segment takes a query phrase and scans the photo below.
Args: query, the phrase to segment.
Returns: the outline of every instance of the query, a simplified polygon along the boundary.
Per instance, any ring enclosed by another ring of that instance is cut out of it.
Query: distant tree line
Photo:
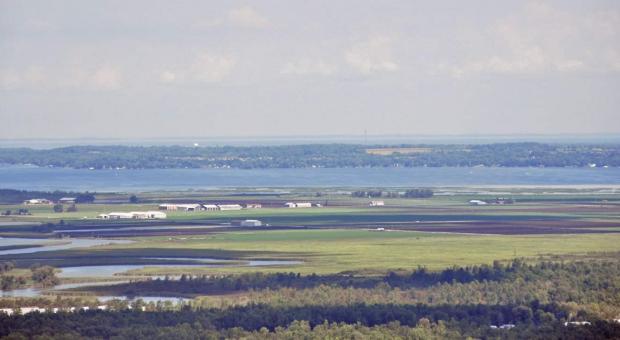
[[[20,204],[29,199],[38,198],[44,198],[53,201],[57,201],[61,198],[66,197],[72,197],[76,198],[76,203],[92,203],[95,201],[95,197],[94,193],[85,192],[81,193],[74,192],[58,191],[47,192],[45,191],[33,191],[9,189],[0,189],[0,204]]]
[[[381,198],[379,197],[397,198],[401,197],[408,198],[428,198],[433,197],[434,193],[432,189],[424,188],[416,188],[407,190],[403,193],[392,191],[371,190],[367,191],[365,190],[360,190],[352,192],[351,195],[352,197],[365,198]]]
[[[325,144],[239,147],[226,146],[216,147],[152,146],[147,147],[133,146],[74,146],[43,150],[24,148],[0,148],[0,164],[31,164],[39,166],[104,169],[173,168],[231,167],[244,169],[261,168],[353,167],[437,167],[444,166],[453,167],[490,166],[513,167],[583,167],[594,164],[598,166],[620,166],[620,145],[610,144],[597,145],[583,144],[503,143],[476,145],[381,145]],[[368,148],[394,148],[395,152],[384,155],[368,152]],[[398,153],[400,147],[405,148],[423,148],[429,151],[417,153]]]

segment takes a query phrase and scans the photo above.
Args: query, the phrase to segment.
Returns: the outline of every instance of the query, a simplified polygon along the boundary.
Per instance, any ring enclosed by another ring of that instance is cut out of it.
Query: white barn
[[[96,217],[102,219],[163,219],[168,218],[166,214],[160,211],[144,211],[142,212],[113,212],[106,214],[101,214]]]
[[[190,212],[203,210],[202,205],[198,204],[160,204],[159,206],[159,210],[176,211],[178,210],[183,211]]]

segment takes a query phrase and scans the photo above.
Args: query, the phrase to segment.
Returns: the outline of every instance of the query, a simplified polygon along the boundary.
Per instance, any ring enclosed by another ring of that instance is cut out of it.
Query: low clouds
[[[332,75],[337,71],[337,67],[333,64],[329,64],[321,60],[315,60],[304,58],[293,62],[289,62],[284,65],[280,72],[281,74],[288,75],[297,75],[302,76],[313,75],[328,76]]]
[[[7,90],[26,90],[31,91],[46,90],[81,90],[104,91],[111,91],[120,89],[123,82],[123,76],[121,72],[118,68],[108,65],[100,65],[93,67],[89,67],[69,65],[58,65],[54,68],[46,68],[39,66],[33,66],[27,67],[21,70],[0,70],[0,88]]]
[[[236,62],[233,58],[229,57],[205,53],[198,56],[190,67],[190,76],[196,80],[206,82],[217,82],[222,80],[230,74]]]
[[[381,72],[392,72],[398,70],[398,66],[393,59],[391,47],[391,39],[384,37],[373,37],[368,40],[354,46],[345,53],[345,59],[348,64],[349,65],[361,73],[365,75]]]
[[[162,71],[159,75],[159,81],[166,84],[199,83],[216,83],[224,81],[231,73],[235,67],[236,61],[233,57],[206,52],[202,52],[195,56],[190,64],[174,68],[170,68]]]
[[[229,11],[227,17],[228,21],[232,24],[240,27],[255,28],[265,28],[269,26],[270,22],[267,18],[256,11],[256,10],[249,6],[244,6],[242,7],[233,9]]]
[[[468,50],[460,51],[468,57],[453,61],[437,64],[436,68],[459,78],[480,74],[521,75],[542,75],[550,73],[565,73],[584,72],[595,73],[615,71],[615,66],[620,60],[620,14],[616,11],[594,11],[582,13],[570,12],[553,6],[546,2],[529,2],[517,13],[498,19],[489,27],[477,33],[474,39],[466,39],[459,41],[460,45],[468,46]]]
[[[372,36],[367,39],[354,44],[347,48],[343,49],[335,49],[331,51],[332,55],[329,63],[320,58],[303,58],[285,63],[279,72],[285,75],[308,76],[322,76],[349,75],[353,74],[367,76],[396,71],[399,69],[398,65],[394,60],[392,53],[392,49],[393,39],[383,36]]]
[[[87,82],[95,89],[109,90],[113,90],[118,89],[121,85],[122,76],[119,70],[110,66],[104,66],[97,69],[87,78]]]

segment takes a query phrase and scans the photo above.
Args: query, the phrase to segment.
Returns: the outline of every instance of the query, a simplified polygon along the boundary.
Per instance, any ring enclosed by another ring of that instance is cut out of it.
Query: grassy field
[[[468,235],[389,231],[383,232],[364,230],[287,230],[281,231],[232,232],[206,236],[202,235],[178,238],[138,238],[136,243],[96,248],[99,262],[109,257],[111,263],[117,263],[118,259],[149,255],[188,257],[194,256],[199,257],[218,256],[247,259],[267,258],[294,259],[304,261],[300,264],[284,266],[260,267],[235,266],[223,268],[158,268],[154,266],[137,272],[144,274],[173,274],[190,273],[194,274],[247,272],[252,271],[289,271],[305,273],[335,273],[347,271],[381,273],[391,270],[409,270],[422,266],[432,269],[440,269],[456,265],[490,264],[494,260],[508,260],[522,257],[536,259],[541,256],[571,254],[583,254],[591,252],[620,252],[620,234],[556,235],[511,236]],[[87,259],[93,251],[72,251],[39,254],[38,259],[49,257],[62,258],[63,253],[74,258]]]

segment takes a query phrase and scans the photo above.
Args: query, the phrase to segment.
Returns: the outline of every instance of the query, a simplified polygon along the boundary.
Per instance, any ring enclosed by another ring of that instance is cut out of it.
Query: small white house
[[[203,206],[202,204],[203,210],[208,211],[215,211],[219,210],[218,206],[213,204],[204,204]]]
[[[385,202],[383,201],[371,201],[369,204],[369,206],[374,207],[380,206],[384,206],[385,204]]]
[[[480,200],[470,200],[469,203],[471,205],[477,206],[482,205],[487,205],[487,202]]]
[[[297,207],[296,203],[290,202],[286,202],[284,205],[288,208],[295,208]]]
[[[240,222],[240,226],[245,227],[258,227],[262,226],[262,222],[259,220],[255,220],[247,219],[249,220],[244,220]]]
[[[245,206],[246,209],[258,209],[262,208],[262,204],[256,203],[247,203]]]
[[[222,205],[218,205],[219,210],[222,211],[241,210],[242,208],[242,206],[238,204],[220,204]]]

